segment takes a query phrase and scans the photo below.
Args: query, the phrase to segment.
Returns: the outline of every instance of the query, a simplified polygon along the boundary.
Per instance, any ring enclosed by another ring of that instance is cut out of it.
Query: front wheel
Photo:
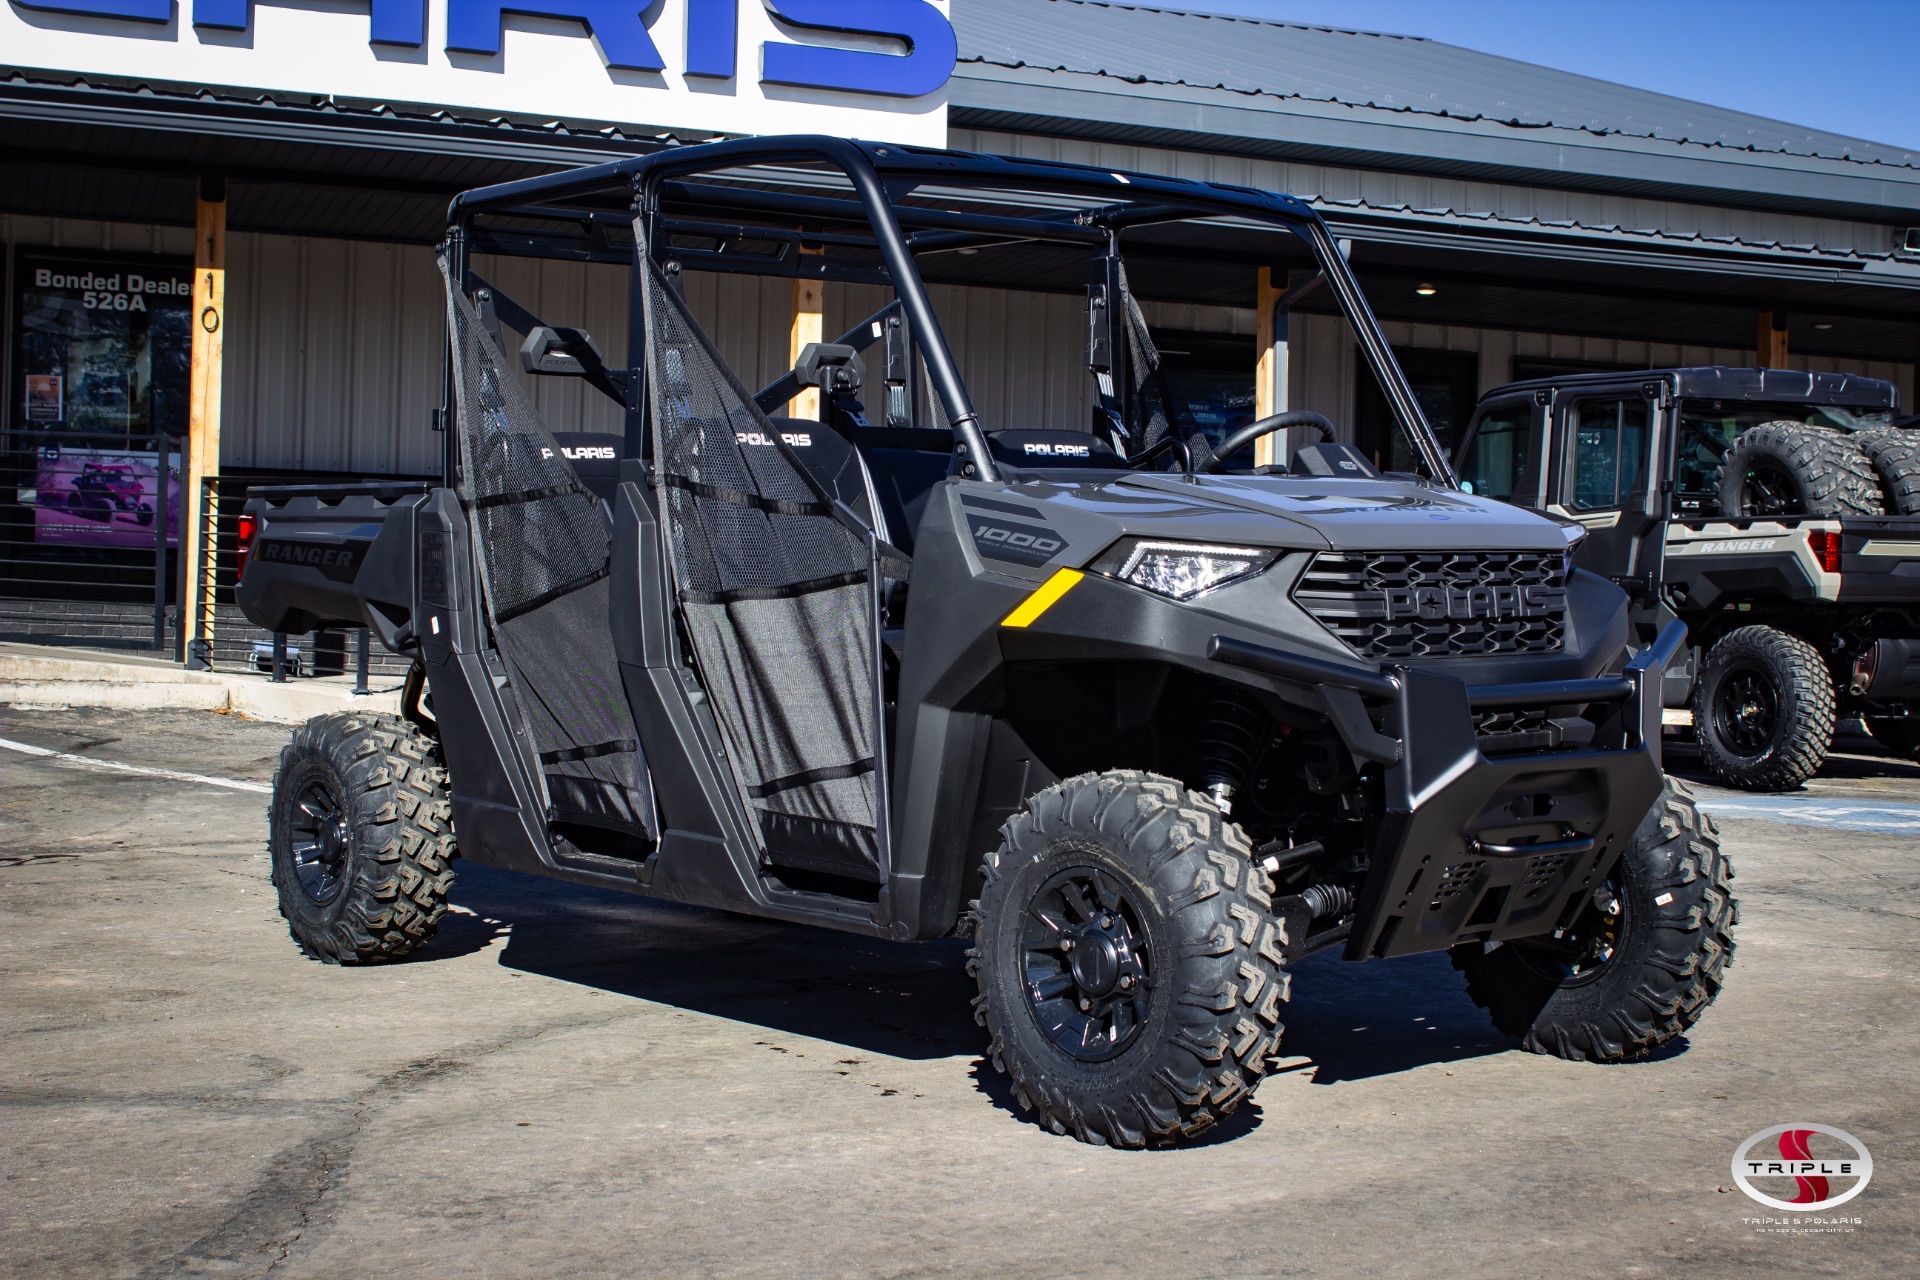
[[[980,985],[975,1015],[990,1032],[992,1063],[1010,1076],[1016,1101],[1050,1129],[1086,1142],[1124,1147],[1166,1146],[1208,1128],[1252,1096],[1279,1044],[1281,1003],[1288,997],[1284,926],[1271,915],[1267,877],[1252,863],[1247,838],[1211,802],[1167,777],[1116,770],[1076,777],[1039,792],[1003,830],[1003,844],[986,859],[984,886],[971,911],[974,940],[968,967]]]
[[[1836,697],[1832,678],[1819,652],[1802,638],[1769,626],[1742,627],[1721,638],[1708,652],[1693,703],[1695,737],[1705,766],[1721,783],[1741,789],[1775,791],[1797,787],[1819,769],[1829,749],[1836,716]]]
[[[446,774],[435,742],[412,725],[391,717],[338,714],[313,718],[298,728],[281,755],[269,805],[269,846],[272,880],[293,938],[307,955],[330,964],[361,964],[400,959],[430,942],[446,909],[454,849]]]
[[[1616,1062],[1637,1059],[1687,1032],[1717,996],[1733,954],[1737,904],[1729,888],[1734,873],[1711,820],[1699,810],[1684,783],[1668,778],[1663,794],[1641,822],[1627,851],[1570,927],[1559,937],[1460,946],[1449,955],[1465,976],[1468,994],[1501,1032],[1519,1038],[1526,1050],[1579,1061]]]

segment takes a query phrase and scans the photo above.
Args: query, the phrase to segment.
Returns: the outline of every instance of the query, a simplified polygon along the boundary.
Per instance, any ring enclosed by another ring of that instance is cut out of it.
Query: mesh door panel
[[[723,361],[651,261],[647,272],[646,321],[658,484],[676,595],[740,793],[770,864],[877,881],[883,879],[884,839],[880,820],[875,658],[878,626],[870,580],[876,545],[868,534],[843,518]]]
[[[604,827],[655,838],[654,806],[646,766],[614,656],[609,619],[610,528],[603,506],[579,481],[466,296],[447,280],[462,468],[461,497],[470,517],[490,621],[539,758],[552,820]]]

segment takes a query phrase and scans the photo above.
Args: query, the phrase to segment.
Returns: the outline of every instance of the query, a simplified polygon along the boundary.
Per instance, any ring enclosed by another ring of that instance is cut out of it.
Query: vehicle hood
[[[1022,496],[1040,500],[1075,525],[1078,517],[1103,517],[1118,523],[1124,533],[1200,541],[1242,541],[1260,545],[1349,550],[1559,550],[1568,546],[1569,534],[1554,522],[1506,503],[1449,489],[1390,479],[1342,480],[1285,476],[1198,476],[1151,474],[1127,476],[1096,484],[1027,483],[1011,487]]]

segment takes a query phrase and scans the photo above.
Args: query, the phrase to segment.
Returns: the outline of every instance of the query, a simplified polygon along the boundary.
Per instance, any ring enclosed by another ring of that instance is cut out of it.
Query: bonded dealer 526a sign
[[[0,7],[0,61],[24,67],[614,123],[636,127],[742,133],[815,132],[945,146],[945,87],[957,57],[945,0],[412,0],[352,0],[320,6],[272,0],[6,0]]]

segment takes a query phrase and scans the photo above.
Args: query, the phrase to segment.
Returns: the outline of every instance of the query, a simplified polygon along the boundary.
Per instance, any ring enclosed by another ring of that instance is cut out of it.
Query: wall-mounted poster
[[[33,501],[36,543],[152,549],[156,538],[155,521],[161,505],[161,455],[151,452],[47,446],[40,449]],[[180,471],[179,453],[164,455],[168,545],[178,546]]]
[[[59,422],[64,416],[63,376],[59,374],[43,374],[26,374],[26,415],[29,422]]]
[[[102,447],[133,447],[159,433],[186,434],[189,391],[192,268],[189,260],[22,250],[14,274],[16,331],[12,427],[37,433],[85,433]]]

